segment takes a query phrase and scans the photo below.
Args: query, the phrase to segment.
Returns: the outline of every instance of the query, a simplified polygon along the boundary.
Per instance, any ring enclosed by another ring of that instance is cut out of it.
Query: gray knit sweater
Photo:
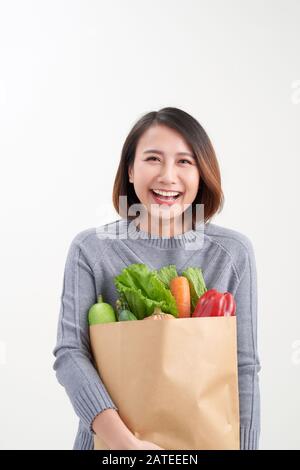
[[[98,294],[102,294],[105,301],[114,306],[118,295],[112,279],[125,267],[133,263],[145,263],[151,269],[157,269],[169,264],[175,264],[179,275],[189,266],[197,266],[201,268],[208,289],[214,288],[223,292],[227,291],[232,293],[236,300],[240,418],[240,435],[241,449],[257,449],[259,444],[260,428],[260,403],[259,380],[260,363],[257,345],[257,278],[255,257],[252,244],[247,236],[239,232],[210,223],[197,225],[196,230],[191,230],[174,237],[164,237],[153,235],[138,229],[134,222],[127,219],[120,219],[98,227],[86,229],[75,236],[70,245],[65,266],[58,324],[57,341],[53,352],[55,359],[53,367],[56,372],[58,382],[65,388],[75,412],[79,418],[79,426],[73,449],[93,449],[93,433],[91,425],[96,415],[108,408],[118,409],[93,365],[90,348],[87,315],[89,307],[95,303]]]

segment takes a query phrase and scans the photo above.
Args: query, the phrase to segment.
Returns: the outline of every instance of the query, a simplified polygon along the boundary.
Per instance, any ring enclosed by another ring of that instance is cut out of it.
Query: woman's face
[[[163,125],[154,125],[146,130],[139,140],[136,149],[133,167],[128,170],[129,180],[133,184],[136,194],[141,203],[145,206],[147,213],[156,219],[168,219],[180,216],[194,200],[198,191],[200,179],[199,171],[196,160],[193,156],[192,150],[181,135],[175,130]],[[155,194],[154,190],[158,190],[168,192],[170,191],[180,195],[167,196]]]

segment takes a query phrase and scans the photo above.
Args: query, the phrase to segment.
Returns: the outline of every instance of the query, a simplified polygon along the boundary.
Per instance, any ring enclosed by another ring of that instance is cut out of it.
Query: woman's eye
[[[154,156],[151,156],[147,158],[146,161],[151,160],[159,160],[158,158]],[[185,159],[178,160],[181,162],[186,162],[191,165],[192,164],[189,160]]]
[[[157,157],[152,156],[150,157],[149,157],[145,160],[147,161],[153,159],[157,159]]]

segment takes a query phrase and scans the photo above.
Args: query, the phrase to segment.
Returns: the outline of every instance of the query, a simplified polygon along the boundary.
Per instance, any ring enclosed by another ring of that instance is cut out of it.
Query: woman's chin
[[[151,204],[150,206],[150,210],[149,212],[152,217],[157,218],[166,219],[170,219],[175,217],[179,217],[183,210],[180,204],[179,204],[174,203],[176,204],[174,204],[170,206],[163,204],[159,205],[155,204]]]

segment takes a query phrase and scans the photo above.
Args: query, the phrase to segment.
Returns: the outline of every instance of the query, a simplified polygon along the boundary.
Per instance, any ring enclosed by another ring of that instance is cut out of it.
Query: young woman
[[[76,235],[70,246],[66,262],[56,345],[53,352],[55,356],[54,367],[59,383],[63,385],[79,418],[79,427],[73,449],[93,449],[93,435],[98,435],[109,449],[160,449],[157,444],[138,439],[128,428],[119,415],[118,410],[93,364],[90,349],[87,316],[90,306],[96,302],[97,295],[101,293],[107,303],[114,305],[118,296],[111,279],[130,263],[145,263],[153,270],[169,264],[175,264],[179,273],[191,265],[201,267],[208,288],[231,292],[236,300],[240,418],[240,449],[257,449],[259,444],[260,426],[259,360],[257,348],[257,284],[255,256],[252,244],[247,236],[239,232],[211,223],[212,217],[221,210],[224,202],[219,167],[215,153],[209,138],[197,120],[182,110],[170,107],[144,115],[136,122],[125,141],[113,188],[113,204],[121,218],[109,224],[85,230]]]

